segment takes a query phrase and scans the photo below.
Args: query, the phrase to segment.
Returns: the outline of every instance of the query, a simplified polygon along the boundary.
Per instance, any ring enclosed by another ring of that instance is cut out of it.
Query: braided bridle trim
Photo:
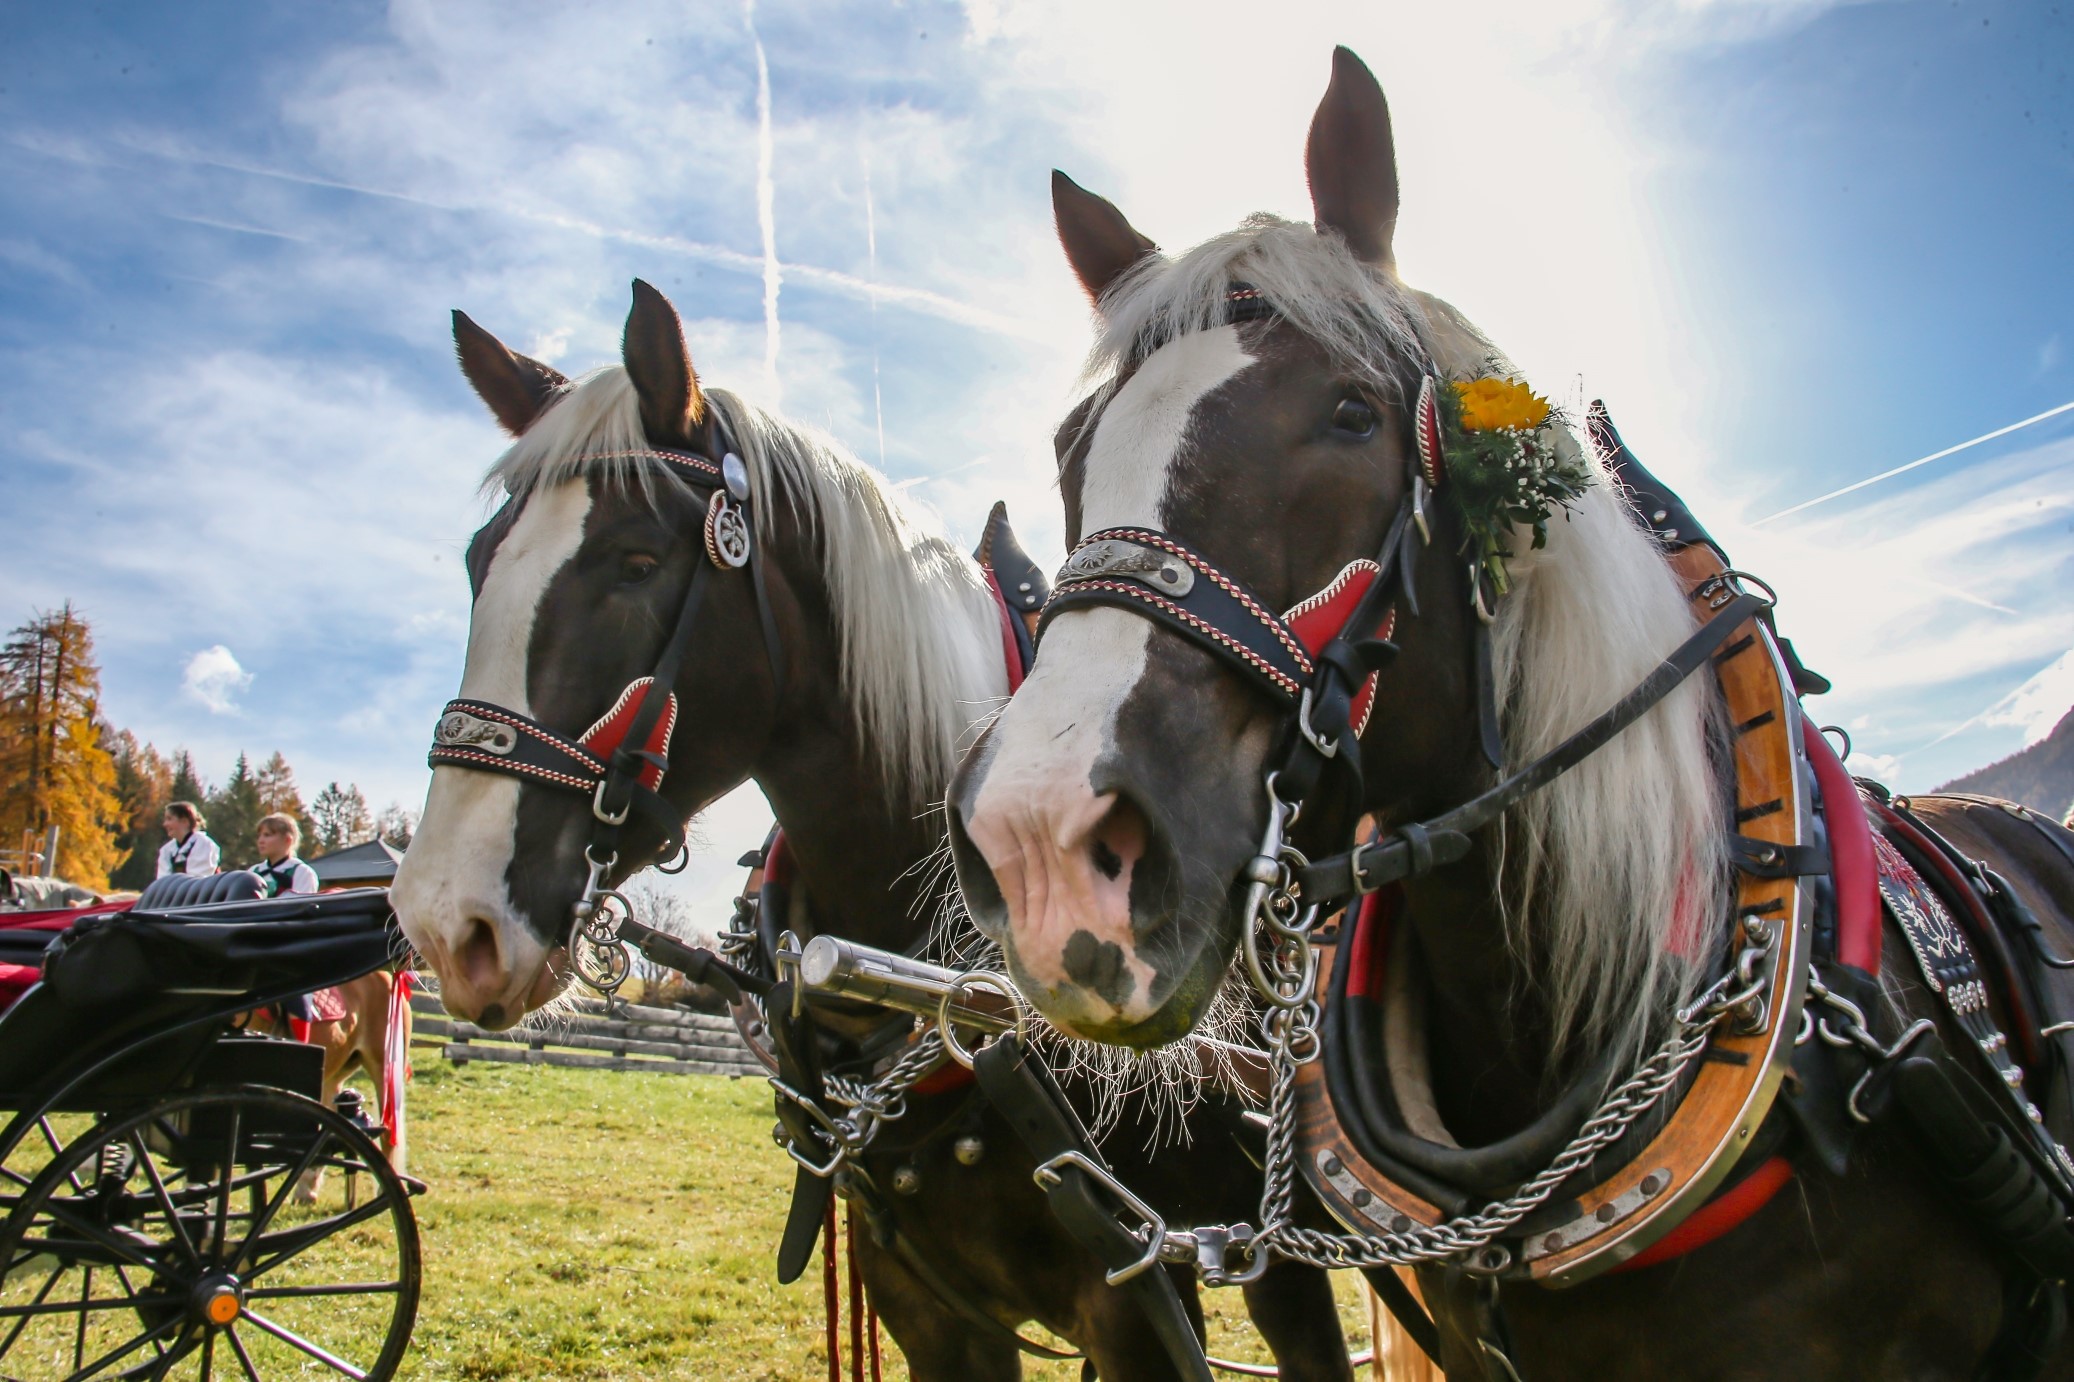
[[[1158,548],[1184,561],[1199,574],[1209,578],[1235,600],[1275,636],[1298,664],[1306,678],[1314,674],[1315,668],[1308,651],[1289,629],[1284,619],[1266,608],[1248,591],[1207,560],[1184,545],[1157,531],[1134,527],[1118,527],[1103,530],[1091,535],[1075,547],[1076,552],[1096,541],[1124,540]],[[1075,582],[1084,586],[1090,582]]]
[[[1188,625],[1245,661],[1293,701],[1301,694],[1301,684],[1222,630],[1147,587],[1134,581],[1096,578],[1075,581],[1070,589],[1076,591],[1099,591],[1128,598],[1155,607],[1168,616]]]

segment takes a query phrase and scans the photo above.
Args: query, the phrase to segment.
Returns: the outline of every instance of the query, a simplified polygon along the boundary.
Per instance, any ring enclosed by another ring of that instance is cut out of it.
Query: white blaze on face
[[[449,1010],[475,1013],[494,1002],[514,1017],[541,971],[547,952],[512,906],[505,876],[513,857],[520,783],[509,775],[444,766],[434,769],[423,816],[394,881],[391,898],[406,934],[438,971]],[[539,608],[552,579],[579,549],[591,500],[586,482],[577,479],[533,494],[499,544],[474,603],[460,697],[480,700],[531,716],[527,685],[528,653]],[[486,927],[495,952],[484,953],[477,926]]]
[[[1089,779],[1098,759],[1114,745],[1114,720],[1143,673],[1151,625],[1146,619],[1118,608],[1079,608],[1047,628],[1042,658],[999,718],[987,746],[984,777],[966,823],[967,833],[992,870],[1008,910],[1015,956],[1024,975],[1048,986],[1070,986],[1063,959],[1068,940],[1081,929],[1118,947],[1134,983],[1132,997],[1117,1013],[1128,1019],[1151,1016],[1151,969],[1136,955],[1129,905],[1130,869],[1110,879],[1090,862],[1089,841],[1114,804],[1113,796],[1096,794]],[[1181,336],[1154,354],[1104,408],[1083,460],[1081,532],[1121,526],[1162,527],[1173,467],[1200,401],[1254,362],[1230,326]]]

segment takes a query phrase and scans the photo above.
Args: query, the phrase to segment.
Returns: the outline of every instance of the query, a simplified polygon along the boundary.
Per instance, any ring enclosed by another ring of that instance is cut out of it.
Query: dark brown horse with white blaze
[[[1108,203],[1058,178],[1054,200],[1066,254],[1103,316],[1099,385],[1056,436],[1070,544],[1107,529],[1137,531],[1135,579],[1157,585],[1163,539],[1201,555],[1269,610],[1293,610],[1384,545],[1395,516],[1421,504],[1432,535],[1408,560],[1368,722],[1357,743],[1360,788],[1313,794],[1291,836],[1313,859],[1346,849],[1364,813],[1390,828],[1430,820],[1498,783],[1481,734],[1472,574],[1446,488],[1416,495],[1421,376],[1466,381],[1510,369],[1459,313],[1398,279],[1391,248],[1399,201],[1391,128],[1380,88],[1358,59],[1341,49],[1307,147],[1316,226],[1261,218],[1174,259],[1165,258]],[[1094,1039],[1147,1047],[1188,1033],[1240,951],[1270,798],[1264,774],[1293,740],[1290,712],[1198,637],[1113,602],[1058,603],[1030,678],[965,759],[950,797],[954,851],[967,904],[1027,996],[1059,1026]],[[1406,872],[1389,961],[1391,1087],[1438,1164],[1537,1135],[1565,1106],[1582,1111],[1663,1039],[1738,926],[1727,842],[1738,827],[1721,767],[1736,733],[1704,671],[1563,775],[1472,835],[1463,857]],[[1420,1270],[1451,1378],[1925,1378],[2070,1374],[2063,1333],[2027,1365],[2009,1350],[2040,1297],[2009,1252],[1929,1169],[1923,1143],[1882,1119],[1862,1128],[1836,1114],[1845,1091],[1808,1091],[1788,1077],[1788,1099],[1753,1140],[1782,1150],[1792,1179],[1740,1226],[1679,1258],[1553,1290],[1528,1282],[1491,1287],[1442,1260]],[[1490,623],[1493,702],[1508,765],[1533,763],[1621,698],[1699,625],[1685,590],[1605,469],[1560,428],[1555,441],[1594,481],[1551,525],[1544,550],[1515,533],[1510,585]],[[2045,948],[2066,955],[2074,887],[2051,826],[1990,805],[1924,798],[1915,807],[1966,856],[1987,861],[2046,927]],[[1871,1022],[1883,1040],[1929,1015],[1960,1073],[1990,1083],[1968,1036],[1933,1000],[1890,919]],[[1994,1015],[2037,1058],[2031,1094],[2059,1123],[2050,1040],[2017,1025],[1997,992]],[[1849,1158],[1827,1165],[1785,1103],[1842,1127]],[[1457,1201],[1473,1211],[1526,1176]],[[1508,1331],[1506,1370],[1483,1347]],[[2055,973],[2041,987],[2064,1006],[2069,986]],[[1831,820],[1858,803],[1832,792]],[[1166,574],[1212,580],[1210,565]]]
[[[686,635],[660,792],[679,823],[753,776],[775,809],[794,865],[788,927],[914,954],[944,899],[940,798],[971,723],[1006,698],[1002,614],[980,571],[862,464],[817,438],[697,380],[671,304],[637,281],[622,362],[574,381],[510,351],[459,313],[454,322],[463,372],[516,442],[492,474],[510,496],[468,549],[474,603],[462,700],[576,738],[657,666],[676,626]],[[867,1237],[858,1248],[869,1293],[917,1377],[956,1382],[1019,1376],[1019,1352],[1004,1328],[979,1329],[925,1279],[932,1274],[1001,1326],[1036,1320],[1086,1352],[1091,1370],[1114,1382],[1176,1375],[1128,1296],[1106,1285],[1100,1263],[1053,1224],[1022,1148],[999,1115],[960,1092],[914,1094],[889,1143],[851,1162],[884,1192],[896,1168],[919,1170],[920,1189],[885,1197],[927,1273]],[[439,973],[448,1010],[488,1026],[507,1027],[560,992],[593,822],[591,793],[442,762],[392,894],[406,933]],[[1301,1267],[1277,1270],[1247,1289],[1248,1306],[1289,1378],[1351,1376],[1326,1275]],[[1243,1219],[1254,1194],[1255,1174],[1231,1140],[1206,1121],[1189,1148],[1117,1149],[1120,1166],[1197,1221]],[[777,656],[771,654],[751,572],[725,568],[705,535],[719,496],[682,483],[661,454],[743,462]],[[620,834],[611,885],[657,859],[663,836],[636,815]],[[824,1031],[880,1031],[883,1012],[816,1011]],[[975,1165],[952,1153],[953,1135],[971,1133],[985,1150]],[[707,582],[693,617],[682,614],[695,579]]]

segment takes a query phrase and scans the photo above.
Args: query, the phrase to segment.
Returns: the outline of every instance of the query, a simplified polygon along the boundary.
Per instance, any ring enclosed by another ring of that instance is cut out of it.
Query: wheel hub
[[[242,1284],[234,1274],[218,1272],[205,1276],[191,1294],[190,1308],[197,1321],[213,1328],[223,1328],[235,1322],[242,1313],[244,1296]]]

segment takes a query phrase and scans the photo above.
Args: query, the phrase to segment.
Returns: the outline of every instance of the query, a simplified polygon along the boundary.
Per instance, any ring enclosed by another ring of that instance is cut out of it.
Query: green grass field
[[[424,1287],[413,1352],[403,1375],[427,1379],[795,1379],[825,1376],[819,1263],[791,1288],[776,1284],[772,1264],[793,1166],[770,1142],[771,1097],[763,1082],[478,1064],[455,1068],[422,1051],[410,1096],[411,1170],[433,1187],[417,1204],[424,1242]],[[1213,1351],[1238,1360],[1265,1361],[1234,1290],[1207,1293]],[[1351,1338],[1366,1339],[1365,1320],[1348,1281],[1341,1283],[1342,1311]],[[1078,1364],[1028,1361],[1026,1377],[1078,1379]],[[907,1376],[888,1338],[888,1377]]]

